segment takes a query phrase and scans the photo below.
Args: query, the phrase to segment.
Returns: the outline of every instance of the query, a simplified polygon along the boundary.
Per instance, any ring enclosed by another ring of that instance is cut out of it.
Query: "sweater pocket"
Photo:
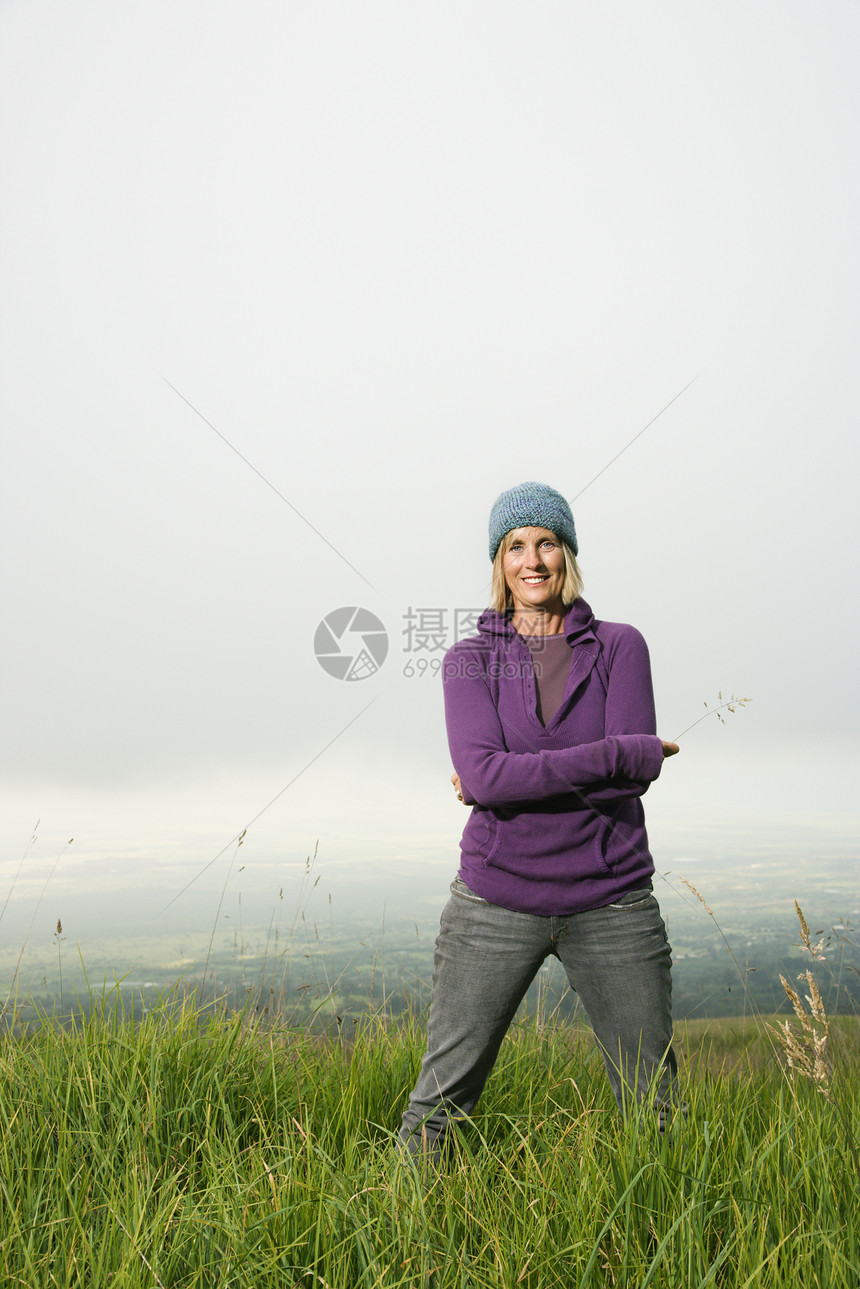
[[[595,843],[595,852],[598,863],[604,871],[614,872],[619,869],[626,870],[636,858],[650,860],[644,823],[644,812],[638,799],[631,799],[618,803],[612,814],[602,814]]]
[[[492,809],[475,806],[464,830],[460,848],[464,854],[477,858],[480,864],[485,867],[490,863],[498,848],[500,839],[498,818]]]

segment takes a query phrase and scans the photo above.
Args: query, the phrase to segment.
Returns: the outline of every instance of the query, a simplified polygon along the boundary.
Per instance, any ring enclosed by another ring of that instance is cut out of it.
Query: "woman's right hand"
[[[664,759],[677,754],[680,750],[678,744],[670,742],[661,739]]]

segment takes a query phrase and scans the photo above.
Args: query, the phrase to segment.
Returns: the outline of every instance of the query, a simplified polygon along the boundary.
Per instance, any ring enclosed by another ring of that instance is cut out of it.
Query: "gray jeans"
[[[473,1112],[515,1013],[543,961],[554,953],[582,1002],[601,1049],[614,1095],[621,1110],[653,1091],[661,1122],[676,1093],[677,1067],[671,1044],[671,952],[656,898],[648,888],[627,893],[614,904],[568,916],[548,917],[512,911],[481,900],[457,877],[442,915],[436,947],[426,1056],[401,1124],[400,1141],[407,1150],[438,1155],[451,1120]]]

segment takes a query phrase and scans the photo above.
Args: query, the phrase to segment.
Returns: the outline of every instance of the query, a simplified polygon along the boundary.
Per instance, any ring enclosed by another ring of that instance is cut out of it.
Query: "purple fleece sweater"
[[[447,652],[442,668],[448,738],[453,764],[462,782],[464,798],[473,808],[462,837],[460,876],[475,893],[493,903],[521,912],[561,916],[611,903],[627,891],[646,885],[653,872],[640,797],[660,772],[664,755],[656,727],[648,650],[642,635],[630,625],[596,621],[588,604],[580,599],[565,614],[564,630],[572,650],[571,668],[561,706],[544,729],[537,715],[537,694],[531,653],[506,616],[487,609],[478,621],[479,636],[460,641]]]

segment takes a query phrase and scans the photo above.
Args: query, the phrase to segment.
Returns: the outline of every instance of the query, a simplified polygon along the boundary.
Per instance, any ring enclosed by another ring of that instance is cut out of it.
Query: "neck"
[[[564,629],[565,610],[563,606],[551,608],[538,608],[526,610],[516,609],[511,620],[514,627],[521,635],[554,635],[562,633]]]

